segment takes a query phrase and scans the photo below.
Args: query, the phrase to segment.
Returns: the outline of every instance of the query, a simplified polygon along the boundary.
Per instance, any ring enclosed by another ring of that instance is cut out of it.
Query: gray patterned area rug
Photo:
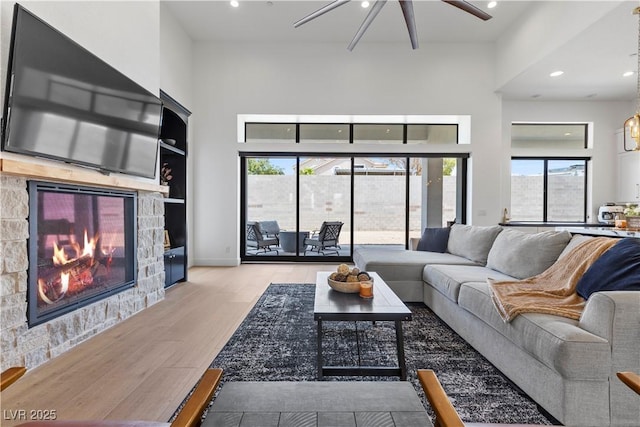
[[[555,424],[554,420],[544,415],[534,402],[506,378],[490,363],[454,332],[423,304],[408,304],[413,314],[413,321],[403,322],[408,380],[413,384],[428,411],[432,413],[416,376],[416,370],[422,368],[434,369],[463,421],[471,422]],[[316,323],[313,319],[313,309],[315,286],[311,284],[271,284],[210,366],[224,369],[222,388],[227,381],[316,381]],[[358,363],[358,356],[362,365],[397,365],[394,323],[390,322],[324,322],[323,356],[327,365],[352,365]],[[331,381],[360,380],[399,380],[395,377],[324,377]]]

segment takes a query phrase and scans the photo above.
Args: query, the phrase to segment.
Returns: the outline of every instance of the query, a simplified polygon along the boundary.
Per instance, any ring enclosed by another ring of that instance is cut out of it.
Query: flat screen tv
[[[162,105],[160,99],[16,3],[14,12],[13,25],[2,126],[2,150],[58,160],[98,169],[104,172],[117,172],[151,178],[155,178]]]

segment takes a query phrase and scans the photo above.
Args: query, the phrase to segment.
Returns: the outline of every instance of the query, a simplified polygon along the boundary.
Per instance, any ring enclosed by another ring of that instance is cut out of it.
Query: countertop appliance
[[[598,218],[598,222],[606,224],[614,224],[616,217],[616,213],[624,214],[625,206],[613,203],[607,203],[599,207]]]

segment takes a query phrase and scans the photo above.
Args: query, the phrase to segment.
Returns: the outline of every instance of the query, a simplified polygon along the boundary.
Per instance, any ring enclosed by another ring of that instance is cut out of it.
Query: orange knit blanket
[[[582,276],[598,257],[615,244],[618,240],[605,237],[597,237],[581,243],[543,272],[533,277],[522,280],[506,281],[497,281],[493,279],[487,279],[491,290],[492,301],[505,322],[510,322],[519,314],[528,312],[552,314],[579,320],[586,301],[576,293],[576,285]]]

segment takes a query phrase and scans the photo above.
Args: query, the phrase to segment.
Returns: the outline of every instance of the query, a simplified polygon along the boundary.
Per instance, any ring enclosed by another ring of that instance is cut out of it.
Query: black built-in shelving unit
[[[164,199],[165,209],[165,230],[169,236],[170,247],[166,247],[164,256],[165,274],[165,287],[187,280],[187,262],[188,258],[187,247],[187,152],[188,119],[191,113],[162,90],[160,94],[163,102],[162,124],[160,135],[160,168],[166,164],[171,171],[171,178],[168,182],[169,188],[169,195]]]

